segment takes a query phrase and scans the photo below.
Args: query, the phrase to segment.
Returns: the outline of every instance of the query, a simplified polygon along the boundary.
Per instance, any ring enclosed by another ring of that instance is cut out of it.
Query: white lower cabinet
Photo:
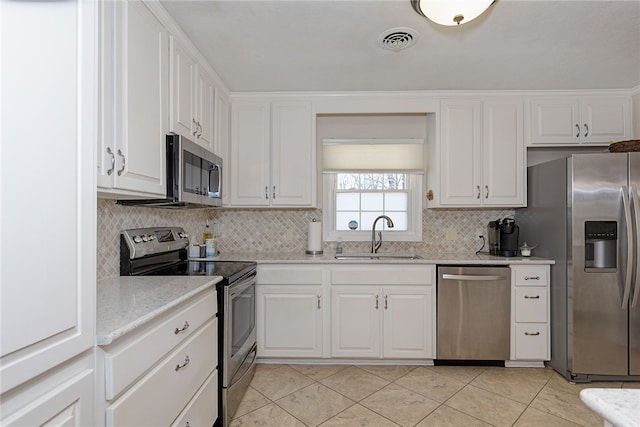
[[[435,354],[435,300],[434,296],[435,270],[434,266],[399,266],[351,266],[343,268],[333,268],[331,276],[331,325],[332,339],[331,356],[353,358],[433,359]]]
[[[217,349],[218,329],[216,292],[211,290],[197,296],[148,325],[143,326],[109,345],[98,347],[97,367],[98,375],[97,400],[102,403],[97,405],[96,424],[109,426],[178,425],[213,425],[217,418],[217,376],[218,354]]]
[[[546,265],[533,265],[529,266],[517,265],[512,265],[512,283],[511,287],[512,295],[512,314],[510,359],[517,361],[544,361],[550,359],[550,341],[549,330],[550,318],[549,279],[550,267]]]

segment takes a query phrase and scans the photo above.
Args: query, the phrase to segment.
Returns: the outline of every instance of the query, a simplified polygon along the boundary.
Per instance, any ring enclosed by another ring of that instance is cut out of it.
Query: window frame
[[[336,241],[339,239],[344,242],[371,241],[371,230],[336,230],[335,220],[337,176],[337,172],[323,172],[323,198],[324,202],[323,211],[323,241]],[[407,231],[400,231],[384,230],[384,241],[422,241],[422,199],[423,175],[413,172],[397,171],[397,173],[407,173],[407,179],[408,205],[407,208]],[[381,227],[376,231],[383,231]],[[345,171],[340,173],[350,173]],[[361,173],[355,171],[352,173]]]

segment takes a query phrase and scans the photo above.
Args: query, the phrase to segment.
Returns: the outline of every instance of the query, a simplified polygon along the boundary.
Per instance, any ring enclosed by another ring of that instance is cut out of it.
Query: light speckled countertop
[[[616,427],[640,427],[640,389],[591,388],[587,388],[580,391],[580,398],[586,405],[608,421],[612,425]]]
[[[520,265],[533,264],[556,264],[553,260],[535,257],[500,257],[482,253],[478,254],[472,253],[415,253],[424,259],[400,259],[366,260],[361,259],[345,260],[337,260],[334,253],[328,253],[313,256],[302,253],[267,253],[257,252],[255,253],[224,253],[215,258],[217,260],[254,261],[260,264],[294,263],[305,264],[327,263],[344,264],[354,263],[393,264],[455,264],[478,265],[505,265],[516,264]],[[384,251],[377,254],[384,255]]]
[[[108,345],[113,343],[116,339],[149,322],[194,296],[212,287],[223,278],[219,276],[155,276],[137,277],[125,276],[101,280],[97,282],[97,298],[96,345]]]

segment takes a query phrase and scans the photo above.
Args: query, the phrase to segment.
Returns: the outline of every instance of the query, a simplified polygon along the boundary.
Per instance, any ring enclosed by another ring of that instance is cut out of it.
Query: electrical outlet
[[[446,230],[445,228],[445,240],[450,241],[456,240],[458,238],[457,233],[458,232],[454,229],[447,228]]]

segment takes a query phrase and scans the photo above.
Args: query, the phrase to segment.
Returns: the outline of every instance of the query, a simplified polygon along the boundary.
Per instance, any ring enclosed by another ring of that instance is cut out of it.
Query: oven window
[[[240,294],[234,297],[231,302],[232,306],[231,335],[232,333],[231,342],[232,346],[231,353],[232,358],[240,349],[250,336],[255,327],[255,286],[250,286]]]

